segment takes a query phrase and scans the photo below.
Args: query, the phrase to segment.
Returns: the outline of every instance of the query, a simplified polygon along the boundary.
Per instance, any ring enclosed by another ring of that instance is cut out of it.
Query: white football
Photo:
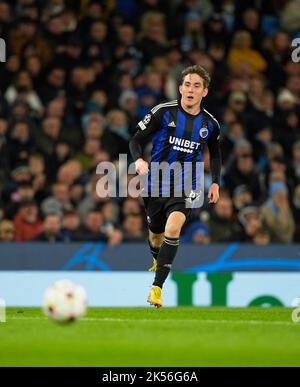
[[[83,287],[69,280],[58,280],[53,285],[46,289],[43,299],[43,310],[46,315],[51,319],[60,322],[68,322],[75,321],[82,317],[85,314],[87,306],[87,296],[86,292]]]

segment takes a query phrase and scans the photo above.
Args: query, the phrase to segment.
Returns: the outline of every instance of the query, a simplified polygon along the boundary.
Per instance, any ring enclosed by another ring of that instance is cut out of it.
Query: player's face
[[[202,78],[197,74],[189,74],[185,76],[182,84],[179,86],[179,90],[182,98],[181,97],[182,104],[190,108],[194,106],[199,106],[201,102],[202,98],[206,96],[209,90],[204,86],[204,82]]]

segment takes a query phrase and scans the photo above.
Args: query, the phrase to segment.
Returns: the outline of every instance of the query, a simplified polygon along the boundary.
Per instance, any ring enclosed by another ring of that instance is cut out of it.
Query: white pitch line
[[[195,323],[195,322],[199,324],[203,323],[216,324],[220,323],[223,324],[241,324],[246,325],[244,324],[261,325],[276,325],[295,326],[300,325],[292,322],[293,321],[271,321],[249,320],[215,320],[209,319],[205,320],[191,319],[133,319],[111,318],[90,318],[86,317],[79,320],[81,321],[104,322],[135,322],[133,323],[142,322],[150,323],[157,322],[172,322],[191,323]],[[7,323],[10,320],[22,320],[20,321],[29,320],[48,320],[48,317],[27,317],[7,317]]]

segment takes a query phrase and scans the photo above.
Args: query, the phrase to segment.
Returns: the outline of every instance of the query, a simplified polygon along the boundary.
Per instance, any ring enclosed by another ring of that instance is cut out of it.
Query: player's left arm
[[[220,180],[222,160],[221,156],[220,141],[220,128],[218,124],[215,124],[213,132],[209,139],[208,138],[207,145],[209,150],[210,158],[210,166],[212,178],[212,184],[209,189],[208,195],[209,203],[216,203],[219,198],[219,192]]]

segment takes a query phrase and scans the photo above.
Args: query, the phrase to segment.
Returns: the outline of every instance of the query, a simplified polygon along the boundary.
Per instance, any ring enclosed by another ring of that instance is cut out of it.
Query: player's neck
[[[197,115],[199,114],[201,110],[200,105],[196,104],[198,105],[189,106],[185,104],[184,103],[181,99],[181,105],[183,109],[183,110],[192,115]]]

